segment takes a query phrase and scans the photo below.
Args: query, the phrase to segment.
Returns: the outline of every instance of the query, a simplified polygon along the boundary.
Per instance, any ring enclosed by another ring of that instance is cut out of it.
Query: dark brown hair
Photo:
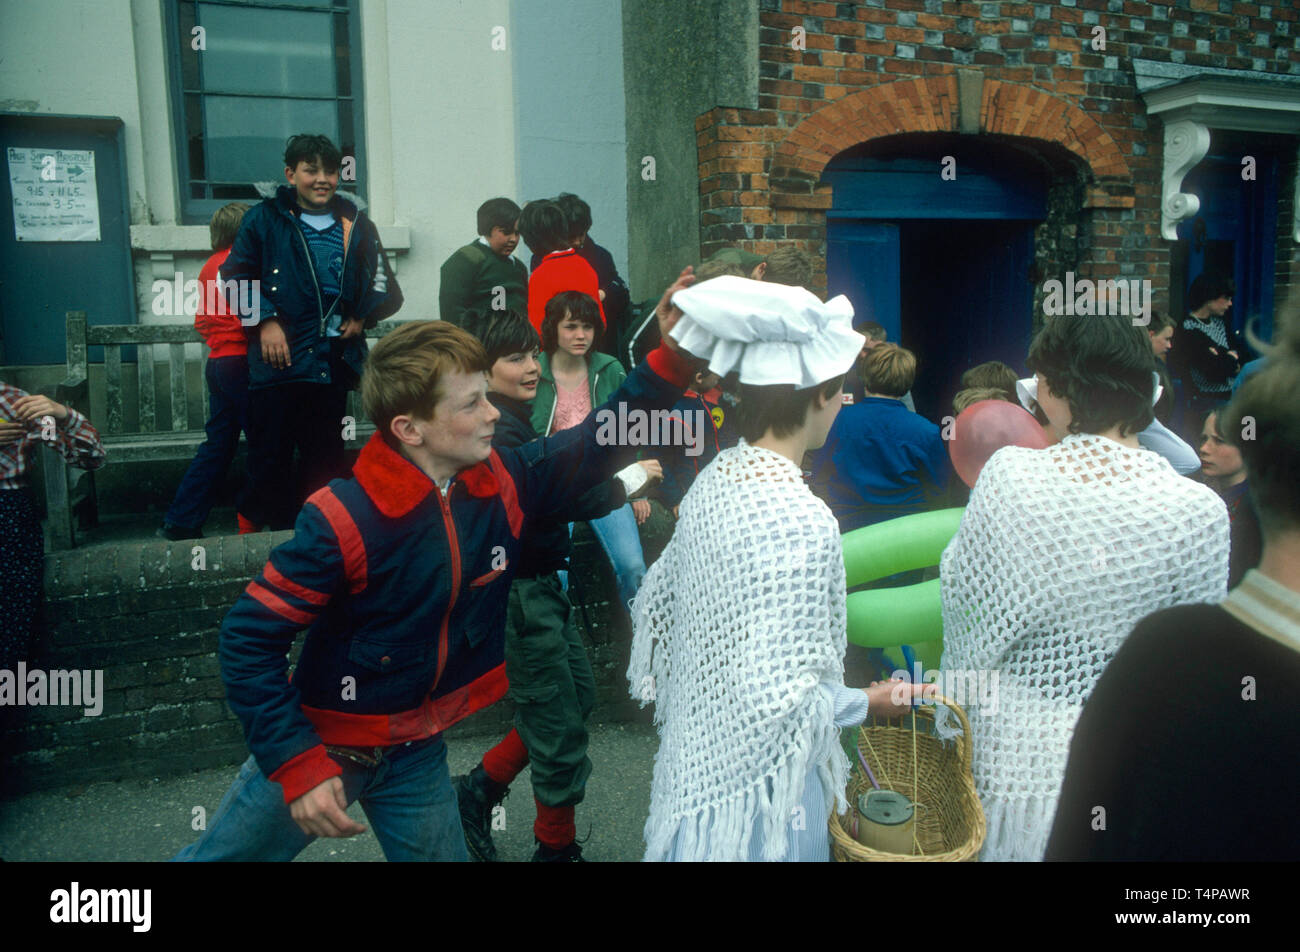
[[[792,385],[776,385],[760,386],[739,384],[739,435],[751,443],[761,438],[770,430],[774,437],[780,438],[791,434],[804,424],[815,396],[820,393],[824,400],[839,399],[844,374],[810,388],[797,389]]]
[[[545,314],[541,326],[541,340],[543,353],[552,354],[558,349],[558,339],[557,326],[569,315],[575,320],[592,326],[595,332],[592,350],[603,332],[603,327],[597,302],[590,295],[577,291],[563,291],[553,296],[545,305]]]
[[[1041,374],[1053,393],[1067,401],[1072,416],[1070,433],[1101,433],[1119,425],[1122,436],[1142,432],[1153,420],[1153,375],[1157,363],[1144,328],[1133,326],[1130,318],[1118,315],[1094,315],[1090,316],[1056,316],[1048,320],[1031,345],[1028,357],[1029,369]]]

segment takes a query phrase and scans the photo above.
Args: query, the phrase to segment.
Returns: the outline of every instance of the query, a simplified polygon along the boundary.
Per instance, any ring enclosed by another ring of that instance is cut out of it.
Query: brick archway
[[[1027,85],[982,78],[978,107],[978,124],[975,128],[973,104],[959,104],[959,83],[954,73],[881,84],[846,96],[818,110],[797,125],[775,147],[769,179],[775,200],[780,195],[809,195],[832,156],[867,140],[903,133],[932,132],[977,132],[1034,138],[1057,143],[1079,157],[1096,179],[1130,179],[1130,169],[1114,139],[1087,113],[1063,99]],[[792,205],[808,205],[796,200]]]

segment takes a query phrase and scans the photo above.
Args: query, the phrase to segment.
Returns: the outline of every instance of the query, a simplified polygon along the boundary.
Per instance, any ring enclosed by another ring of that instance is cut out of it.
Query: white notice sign
[[[89,150],[62,150],[19,148],[7,148],[7,155],[17,241],[97,241],[101,239],[94,153]]]

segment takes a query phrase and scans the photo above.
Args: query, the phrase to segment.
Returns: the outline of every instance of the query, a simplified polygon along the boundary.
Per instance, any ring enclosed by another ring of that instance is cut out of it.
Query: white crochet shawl
[[[786,853],[788,828],[810,769],[819,768],[825,789],[835,791],[842,811],[848,766],[834,723],[833,701],[818,683],[842,684],[845,648],[845,572],[838,527],[828,508],[804,484],[799,467],[780,454],[741,442],[722,452],[698,476],[681,504],[680,518],[668,547],[649,571],[633,604],[634,638],[628,676],[632,695],[645,703],[653,699],[661,741],[655,764],[646,832],[647,860],[744,860],[758,820],[764,859],[778,859]]]
[[[1140,619],[1157,610],[1184,603],[1217,603],[1225,596],[1229,549],[1229,524],[1225,506],[1213,490],[1177,475],[1164,458],[1093,435],[1072,435],[1044,450],[1007,447],[995,453],[981,472],[958,531],[941,559],[945,671],[998,671],[996,710],[964,704],[972,725],[974,778],[989,824],[982,860],[1041,860],[1051,828],[1072,734],[1081,709],[1103,670]]]

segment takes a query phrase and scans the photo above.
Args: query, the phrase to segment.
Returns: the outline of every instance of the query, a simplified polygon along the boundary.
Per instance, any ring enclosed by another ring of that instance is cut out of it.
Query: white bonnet
[[[812,387],[847,372],[863,348],[866,338],[852,329],[853,307],[843,294],[824,303],[804,288],[723,275],[677,292],[671,302],[685,313],[670,333],[685,351],[707,360],[710,371],[723,376],[736,369],[742,383],[753,385],[793,384],[798,390]]]

